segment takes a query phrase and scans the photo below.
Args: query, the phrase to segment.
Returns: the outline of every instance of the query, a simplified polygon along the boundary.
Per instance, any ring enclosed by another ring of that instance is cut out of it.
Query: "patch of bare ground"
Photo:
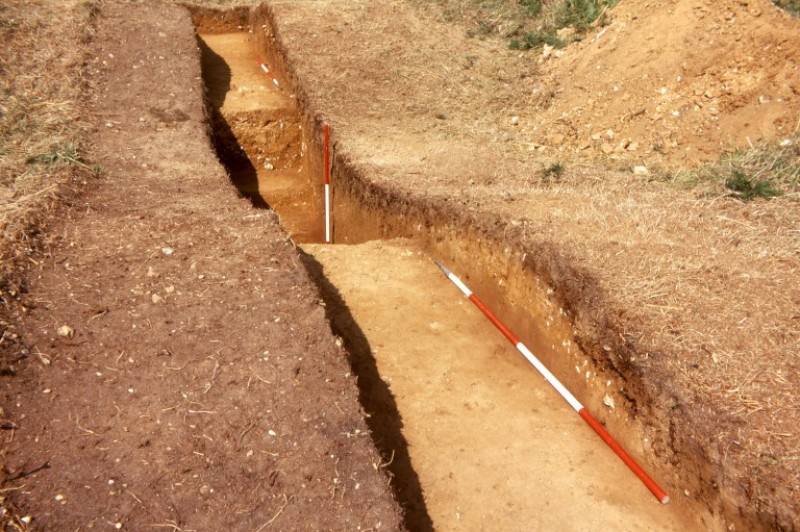
[[[468,39],[464,27],[441,21],[438,7],[400,2],[333,1],[271,3],[278,33],[306,105],[331,122],[337,146],[337,163],[348,169],[364,198],[403,215],[418,207],[495,245],[497,250],[547,281],[575,322],[577,343],[594,358],[595,368],[623,376],[630,391],[625,407],[645,423],[644,445],[657,455],[672,490],[680,497],[705,502],[729,525],[797,528],[798,505],[800,324],[797,311],[800,295],[800,216],[794,191],[776,200],[744,203],[723,194],[699,196],[627,171],[602,170],[567,158],[568,146],[584,142],[584,133],[563,136],[564,151],[545,149],[533,137],[574,116],[583,116],[589,142],[596,131],[615,142],[607,156],[619,155],[620,167],[670,162],[656,146],[658,135],[670,134],[680,139],[666,154],[678,165],[713,157],[724,145],[747,137],[791,137],[800,99],[792,86],[797,77],[796,23],[768,2],[705,2],[700,0],[642,4],[622,2],[606,28],[599,28],[577,47],[567,49],[561,66],[541,66],[536,57],[508,50],[505,41]],[[552,74],[559,84],[546,103],[536,87]],[[561,159],[567,169],[554,179],[541,171]],[[482,272],[502,292],[504,271]],[[615,149],[624,137],[638,143],[638,149]],[[602,73],[617,64],[624,83]],[[562,114],[574,106],[583,110],[566,118]]]
[[[107,2],[94,6],[95,27],[82,71],[94,81],[81,112],[87,126],[88,158],[106,168],[51,228],[47,249],[32,256],[25,292],[4,310],[4,320],[18,324],[14,338],[3,336],[1,391],[3,426],[2,466],[3,526],[8,529],[71,530],[92,528],[198,530],[311,530],[398,529],[401,518],[359,405],[354,377],[324,318],[324,310],[292,244],[270,211],[257,211],[237,194],[216,158],[207,135],[199,53],[188,11],[174,6]],[[38,40],[53,38],[52,27],[40,26]],[[42,4],[35,4],[29,14],[51,15]]]

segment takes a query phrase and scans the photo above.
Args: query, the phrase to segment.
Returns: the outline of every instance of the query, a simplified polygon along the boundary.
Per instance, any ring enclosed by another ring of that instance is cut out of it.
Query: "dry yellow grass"
[[[0,45],[4,51],[0,58],[0,196],[0,225],[3,234],[0,243],[0,290],[16,291],[20,271],[38,244],[38,235],[46,218],[45,212],[79,179],[84,179],[86,167],[80,159],[84,123],[80,113],[80,102],[84,80],[81,73],[82,43],[91,37],[93,3],[75,0],[61,2],[9,0],[0,7]]]
[[[42,229],[50,218],[47,213],[100,170],[83,160],[85,131],[92,121],[82,115],[82,101],[92,80],[83,74],[85,45],[93,36],[93,17],[104,2],[92,0],[35,1],[7,0],[0,5],[0,154],[0,298],[5,290],[15,294],[19,289],[22,270],[31,258],[31,252],[41,244]],[[231,5],[230,0],[200,2],[211,5]]]

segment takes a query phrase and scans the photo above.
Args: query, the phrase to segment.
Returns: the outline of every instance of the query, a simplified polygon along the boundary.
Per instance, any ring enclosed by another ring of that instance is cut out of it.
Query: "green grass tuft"
[[[541,175],[541,179],[543,183],[559,182],[565,171],[565,167],[561,162],[557,162],[542,168]]]
[[[28,162],[40,162],[48,165],[69,164],[80,164],[84,163],[75,144],[71,142],[64,142],[66,143],[52,145],[48,152],[39,155],[28,160]]]
[[[782,192],[771,179],[755,179],[749,176],[739,169],[734,169],[732,176],[725,181],[725,187],[732,192],[732,194],[741,199],[746,201],[758,198],[763,198],[767,199],[782,195]]]
[[[800,0],[773,0],[773,3],[777,6],[791,14],[791,15],[796,17],[800,17]]]
[[[519,4],[523,7],[526,13],[531,16],[538,16],[541,14],[543,7],[542,0],[519,0]]]
[[[554,33],[538,31],[529,32],[520,38],[515,38],[510,41],[509,48],[516,50],[528,50],[540,47],[546,44],[558,48],[562,47],[566,45],[565,41],[557,37]]]
[[[684,186],[714,194],[721,192],[732,195],[745,201],[760,198],[770,199],[786,193],[800,193],[800,135],[796,134],[791,137],[776,142],[760,143],[723,154],[718,161],[690,171],[683,171],[670,176],[673,181]]]

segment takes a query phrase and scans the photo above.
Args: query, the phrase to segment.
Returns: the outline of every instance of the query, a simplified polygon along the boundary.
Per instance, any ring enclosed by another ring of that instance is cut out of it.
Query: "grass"
[[[792,15],[796,17],[800,17],[800,0],[773,0],[773,3],[782,9],[783,9]]]
[[[759,198],[768,199],[787,194],[794,194],[800,192],[800,135],[796,133],[791,137],[781,141],[760,143],[725,153],[715,162],[695,170],[679,172],[669,177],[674,181],[684,186],[696,189],[706,194],[722,193],[747,201]]]
[[[546,166],[542,168],[540,176],[543,183],[551,183],[560,181],[560,180],[564,173],[565,169],[564,165],[560,162],[556,162]]]
[[[447,20],[468,20],[474,27],[467,31],[469,36],[483,38],[493,34],[509,39],[510,48],[518,50],[538,49],[544,46],[561,47],[581,38],[595,26],[606,22],[606,11],[619,1],[617,0],[450,0],[444,6],[443,14]],[[570,30],[562,33],[565,28]]]
[[[555,24],[556,28],[574,27],[579,33],[584,33],[590,29],[594,23],[603,17],[607,9],[613,7],[619,0],[567,0],[562,3],[560,8],[555,12]]]
[[[519,4],[523,7],[526,13],[531,16],[538,16],[541,14],[543,7],[542,0],[519,0]]]
[[[554,32],[535,31],[529,32],[519,38],[512,38],[508,47],[515,50],[528,50],[541,47],[546,44],[553,47],[558,48],[565,46],[567,44],[565,40],[560,39]]]
[[[725,180],[725,188],[730,191],[734,195],[744,200],[751,200],[757,198],[763,198],[767,199],[782,195],[783,193],[772,179],[755,179],[739,169],[734,169],[731,176]]]
[[[89,176],[98,174],[101,170],[86,163],[81,156],[79,148],[87,126],[81,117],[81,99],[88,85],[83,74],[85,44],[91,37],[96,6],[95,2],[87,0],[66,0],[59,2],[44,0],[4,0],[0,6],[0,146],[0,302],[10,294],[19,292],[30,253],[41,245],[43,229],[66,193]]]

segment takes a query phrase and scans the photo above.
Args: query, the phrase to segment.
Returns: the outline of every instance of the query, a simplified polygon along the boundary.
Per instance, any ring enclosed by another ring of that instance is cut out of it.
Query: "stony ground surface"
[[[721,151],[766,139],[787,138],[798,131],[800,112],[800,36],[797,31],[798,21],[766,0],[719,1],[703,0],[672,0],[658,3],[622,2],[610,12],[611,24],[592,33],[589,38],[563,51],[556,50],[540,54],[543,76],[532,82],[531,92],[539,99],[536,106],[519,111],[525,114],[520,125],[540,151],[563,158],[574,154],[607,160],[618,166],[643,163],[678,168],[716,159]]]
[[[32,516],[31,530],[144,529],[201,530],[396,530],[400,518],[364,420],[346,357],[331,333],[318,298],[293,245],[270,212],[253,210],[235,191],[215,157],[206,134],[198,49],[188,13],[180,7],[106,4],[101,8],[87,67],[97,86],[87,109],[94,124],[92,160],[105,166],[106,175],[87,185],[87,192],[58,227],[58,245],[31,270],[29,289],[23,300],[27,315],[20,328],[21,341],[4,345],[3,414],[3,492],[20,510],[15,519]]]

